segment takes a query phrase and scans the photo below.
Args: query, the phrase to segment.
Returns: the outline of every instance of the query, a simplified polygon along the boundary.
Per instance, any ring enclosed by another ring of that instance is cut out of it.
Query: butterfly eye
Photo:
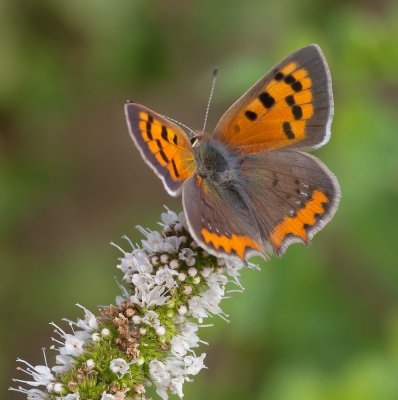
[[[201,141],[203,137],[203,134],[201,133],[197,133],[191,138],[190,139],[191,145],[194,147],[198,145]]]

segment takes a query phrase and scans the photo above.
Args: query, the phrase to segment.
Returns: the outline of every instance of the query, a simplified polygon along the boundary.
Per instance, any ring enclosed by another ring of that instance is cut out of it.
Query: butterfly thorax
[[[195,148],[196,174],[211,183],[219,184],[228,183],[233,179],[234,171],[231,154],[230,153],[223,144],[215,140],[205,140],[198,144]]]

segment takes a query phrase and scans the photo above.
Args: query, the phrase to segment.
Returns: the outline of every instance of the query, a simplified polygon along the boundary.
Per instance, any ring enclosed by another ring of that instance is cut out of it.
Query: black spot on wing
[[[178,178],[179,176],[179,174],[176,166],[175,163],[174,159],[171,160],[171,161],[175,176]]]
[[[291,106],[295,104],[295,100],[293,95],[289,95],[285,97],[285,100],[288,105]]]
[[[291,85],[292,89],[296,92],[298,92],[302,90],[302,86],[301,82],[297,81],[295,82]]]
[[[265,108],[269,109],[270,108],[274,105],[275,101],[275,99],[271,96],[270,96],[268,92],[264,92],[259,95],[259,99]]]
[[[248,119],[252,121],[256,120],[258,116],[256,115],[258,114],[250,110],[247,110],[245,113],[245,115]]]
[[[153,138],[151,131],[151,128],[152,126],[150,122],[147,122],[146,125],[146,132],[149,140],[152,140]]]
[[[153,137],[151,132],[152,126],[153,121],[154,121],[152,116],[148,114],[148,120],[146,124],[146,130],[147,136],[149,140],[153,140]]]
[[[290,85],[294,83],[295,81],[296,83],[296,79],[291,75],[287,75],[284,79],[284,82]]]
[[[291,124],[288,122],[284,122],[283,125],[283,130],[288,139],[294,139],[295,137],[295,135],[293,131],[292,130]]]
[[[159,150],[159,153],[164,161],[166,162],[164,163],[169,163],[169,161],[163,150],[161,142],[158,138],[156,141],[156,142],[158,146]]]
[[[301,119],[303,114],[302,112],[302,108],[298,105],[294,105],[292,108],[292,112],[295,119],[297,120]]]
[[[169,142],[168,138],[168,134],[167,129],[164,125],[162,125],[161,132],[161,136],[165,141]]]
[[[295,77],[289,74],[284,79],[284,81],[285,83],[290,85],[293,91],[298,92],[302,90],[302,84],[294,78]]]

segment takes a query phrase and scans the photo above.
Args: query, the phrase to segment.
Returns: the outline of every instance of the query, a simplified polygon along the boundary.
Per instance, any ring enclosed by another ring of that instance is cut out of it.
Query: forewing
[[[254,217],[233,185],[223,186],[211,185],[194,174],[185,184],[183,190],[183,205],[190,231],[197,242],[210,253],[218,256],[233,257],[238,257],[243,261],[255,254],[264,255],[261,244],[261,239]]]
[[[176,125],[149,109],[140,105],[133,103],[127,103],[125,106],[125,114],[130,133],[135,143],[144,159],[162,180],[168,193],[175,196],[179,194],[183,182],[194,173],[195,168],[193,151],[189,138],[183,130]]]
[[[216,127],[214,137],[241,154],[248,154],[265,150],[276,149],[284,147],[310,148],[319,147],[326,143],[330,136],[330,127],[333,115],[333,99],[330,72],[323,54],[319,46],[310,45],[295,52],[279,63],[240,98],[223,116]]]
[[[247,193],[249,200],[248,205],[250,209],[255,210],[256,220],[260,229],[263,242],[269,244],[277,254],[282,254],[291,243],[298,242],[308,243],[315,233],[322,229],[331,219],[335,213],[340,199],[340,189],[336,179],[326,166],[313,156],[293,150],[276,150],[242,157],[240,161],[240,178],[242,186]]]

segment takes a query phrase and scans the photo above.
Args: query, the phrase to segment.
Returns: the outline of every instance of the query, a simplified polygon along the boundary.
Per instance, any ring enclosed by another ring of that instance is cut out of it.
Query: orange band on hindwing
[[[313,227],[317,221],[317,217],[322,216],[326,211],[324,204],[328,203],[329,201],[328,197],[320,190],[313,191],[312,199],[307,202],[303,208],[299,209],[294,217],[286,217],[272,230],[270,237],[271,242],[275,249],[279,249],[287,235],[293,235],[298,237],[307,242],[307,229]]]
[[[211,232],[204,228],[200,231],[204,240],[207,245],[211,245],[216,250],[224,251],[230,255],[234,252],[243,260],[247,248],[248,248],[262,252],[261,246],[254,240],[247,236],[239,236],[233,234],[229,236],[219,235]]]

